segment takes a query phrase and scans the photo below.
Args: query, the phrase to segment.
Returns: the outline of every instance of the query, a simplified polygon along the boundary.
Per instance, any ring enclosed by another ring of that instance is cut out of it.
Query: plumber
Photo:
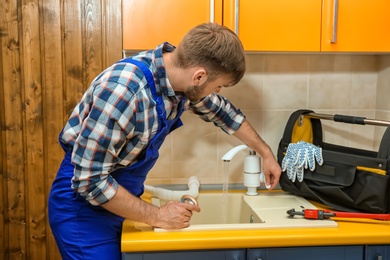
[[[48,204],[50,225],[63,259],[120,259],[120,243],[122,223],[125,219],[143,222],[152,226],[168,229],[188,228],[193,211],[200,212],[199,206],[185,203],[170,202],[160,208],[147,203],[138,198],[143,192],[146,175],[156,162],[159,148],[168,134],[182,125],[180,117],[184,111],[191,111],[205,121],[212,122],[228,134],[234,135],[263,158],[263,169],[267,185],[273,188],[277,185],[281,173],[281,169],[269,147],[256,132],[241,112],[226,99],[219,94],[222,88],[230,87],[238,83],[245,73],[245,57],[242,45],[236,34],[227,28],[213,23],[199,25],[189,31],[177,47],[165,42],[154,49],[120,61],[112,65],[95,78],[74,109],[59,136],[59,142],[66,153],[52,185]]]

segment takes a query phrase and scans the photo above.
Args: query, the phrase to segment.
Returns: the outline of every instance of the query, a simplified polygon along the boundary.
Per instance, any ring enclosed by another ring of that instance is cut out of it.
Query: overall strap
[[[160,118],[160,116],[165,119],[166,115],[166,113],[163,100],[161,96],[157,94],[154,81],[154,78],[150,70],[146,64],[140,61],[132,59],[133,58],[129,57],[118,62],[125,62],[130,63],[136,66],[141,69],[146,79],[154,99],[155,100],[157,104],[156,108]],[[172,131],[183,125],[182,120],[181,122],[180,116],[183,111],[184,102],[182,102],[182,105],[179,111],[178,117],[172,125],[171,130]]]
[[[146,79],[151,91],[154,98],[157,98],[158,96],[156,92],[154,80],[154,78],[150,70],[143,62],[129,58],[127,58],[120,61],[121,62],[125,62],[130,63],[136,66],[141,69]]]

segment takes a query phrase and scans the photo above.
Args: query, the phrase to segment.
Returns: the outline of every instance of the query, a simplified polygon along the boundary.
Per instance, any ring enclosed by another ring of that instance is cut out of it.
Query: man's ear
[[[208,77],[206,70],[203,68],[198,68],[193,74],[192,81],[194,86],[197,86],[202,85],[207,81]]]

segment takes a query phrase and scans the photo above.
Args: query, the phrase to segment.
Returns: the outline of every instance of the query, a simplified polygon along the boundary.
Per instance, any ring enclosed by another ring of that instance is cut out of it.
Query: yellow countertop
[[[364,219],[350,219],[332,218],[338,222],[338,227],[334,228],[301,228],[279,229],[245,230],[205,231],[201,231],[154,232],[152,227],[139,223],[126,220],[123,225],[122,240],[122,252],[144,252],[149,251],[182,250],[219,249],[230,248],[248,248],[271,247],[312,246],[345,245],[380,244],[390,244],[390,221],[384,221]]]

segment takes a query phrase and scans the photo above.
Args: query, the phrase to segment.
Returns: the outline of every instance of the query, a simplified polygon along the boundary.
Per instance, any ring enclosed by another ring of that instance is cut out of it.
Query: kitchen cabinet
[[[122,260],[160,260],[164,259],[175,260],[180,260],[184,259],[189,260],[200,260],[198,259],[207,260],[246,260],[246,249],[238,249],[236,250],[220,250],[198,251],[185,251],[163,252],[157,252],[134,254],[123,254]]]
[[[225,0],[224,9],[224,24],[236,32],[242,41],[245,49],[249,51],[311,51],[334,52],[390,52],[390,2],[386,0],[302,0],[298,2],[286,0],[260,1],[242,0]]]
[[[137,253],[123,253],[122,260],[159,260],[163,259],[178,260],[184,259],[189,260],[196,260],[200,259],[205,260],[276,260],[284,259],[295,260],[309,259],[324,260],[332,259],[333,260],[390,260],[390,245],[353,245],[351,246],[324,246],[302,247],[268,248],[217,250],[182,251],[153,252]]]
[[[390,1],[386,0],[374,0],[370,1],[362,0],[323,0],[322,26],[321,43],[321,51],[326,51],[369,52],[390,52]]]
[[[302,0],[298,1],[282,0],[263,1],[240,0],[225,0],[223,9],[224,25],[236,32],[241,40],[246,51],[320,51],[321,19],[322,0]]]
[[[278,260],[282,259],[297,260],[307,259],[324,260],[364,260],[364,256],[363,254],[364,250],[364,246],[328,246],[326,247],[302,247],[280,248],[256,249],[248,249],[248,255],[247,260]]]
[[[365,260],[390,260],[390,246],[388,245],[368,245],[370,246],[366,246],[365,255]]]
[[[143,0],[123,0],[123,48],[127,50],[140,50],[153,48],[165,40],[177,45],[188,30],[200,23],[211,21],[226,25],[238,34],[246,51],[265,51],[346,52],[390,52],[390,0],[302,0],[298,1],[284,0],[261,0],[257,1],[247,0],[194,0],[190,1],[174,0]]]
[[[163,42],[167,41],[175,45],[179,43],[188,30],[199,24],[212,21],[222,24],[222,0],[190,0],[186,1],[180,0],[123,0],[122,5],[122,15],[123,47],[124,50],[141,50],[152,49]]]

